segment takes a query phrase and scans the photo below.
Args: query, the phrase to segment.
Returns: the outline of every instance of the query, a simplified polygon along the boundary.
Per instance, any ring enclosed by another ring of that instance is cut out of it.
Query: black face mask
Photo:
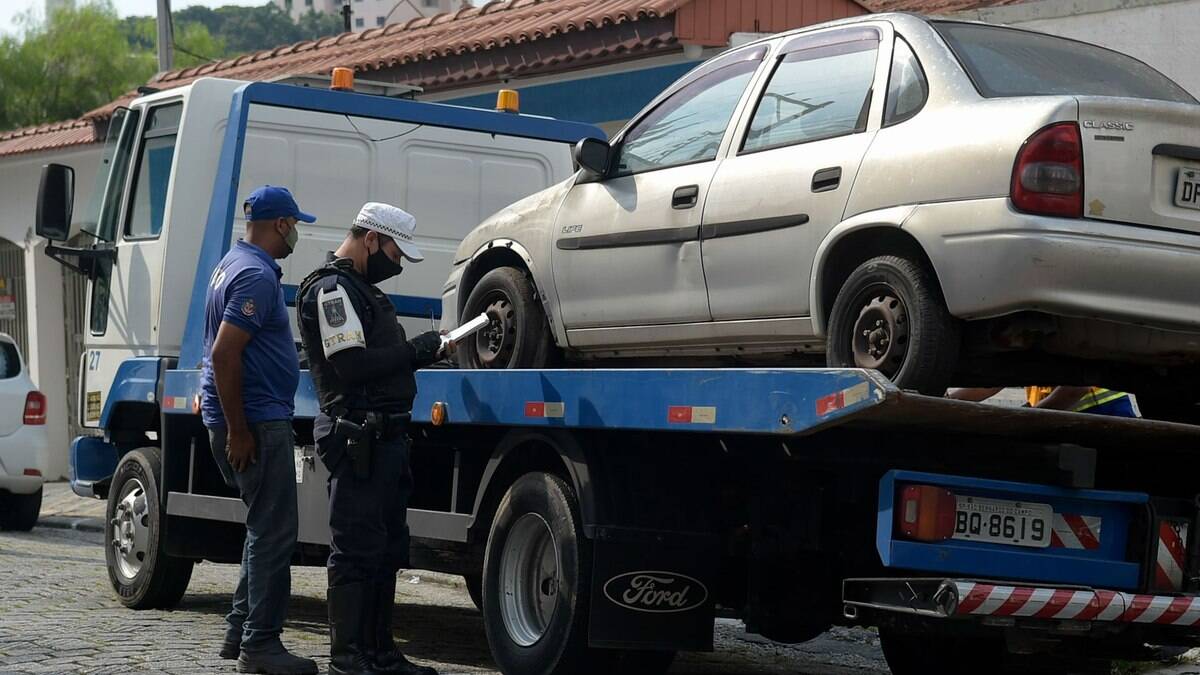
[[[369,254],[367,261],[367,267],[365,277],[369,284],[377,284],[392,277],[399,275],[402,271],[403,267],[401,263],[394,262],[383,250],[381,245],[376,252]]]

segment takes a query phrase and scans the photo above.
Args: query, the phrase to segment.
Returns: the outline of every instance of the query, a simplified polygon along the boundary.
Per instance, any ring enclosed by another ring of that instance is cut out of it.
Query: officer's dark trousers
[[[413,483],[409,460],[409,446],[407,438],[402,435],[396,439],[376,442],[373,449],[369,477],[363,481],[357,478],[349,455],[343,455],[330,469],[329,493],[330,498],[331,554],[328,561],[328,580],[330,588],[355,583],[387,580],[409,564],[409,536],[406,513]]]

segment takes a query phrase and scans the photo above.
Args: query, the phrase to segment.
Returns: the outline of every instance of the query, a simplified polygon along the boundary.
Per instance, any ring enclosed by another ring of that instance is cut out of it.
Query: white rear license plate
[[[1046,504],[990,499],[967,496],[956,496],[956,520],[953,539],[1040,548],[1048,547],[1051,542],[1053,508]]]
[[[1179,170],[1174,200],[1175,205],[1180,207],[1200,210],[1200,168],[1190,167],[1184,167]]]

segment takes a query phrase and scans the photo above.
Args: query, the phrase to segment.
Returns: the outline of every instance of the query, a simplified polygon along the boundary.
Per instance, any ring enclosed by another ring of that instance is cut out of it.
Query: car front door
[[[872,105],[875,80],[881,71],[879,55],[883,28],[860,26],[800,35],[782,44],[772,59],[772,71],[756,101],[738,125],[737,145],[721,163],[712,182],[703,215],[702,248],[711,311],[714,321],[808,316],[809,310],[809,281],[815,251],[825,234],[841,220],[856,172],[877,126],[878,105]]]
[[[615,145],[610,169],[606,176],[583,178],[569,192],[557,216],[552,264],[564,327],[571,329],[696,322],[707,322],[710,318],[700,252],[699,229],[703,205],[730,122],[767,50],[757,48],[731,53],[694,70],[623,134]]]

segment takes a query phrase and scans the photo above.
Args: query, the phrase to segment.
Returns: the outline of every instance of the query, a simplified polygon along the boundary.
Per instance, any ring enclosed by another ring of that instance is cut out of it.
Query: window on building
[[[285,0],[284,4],[285,6],[285,10],[289,12],[293,9],[293,0]]]
[[[385,17],[381,16],[380,16],[376,18],[376,26],[384,26],[385,24]]]
[[[853,40],[804,48],[785,54],[778,64],[759,102],[743,145],[743,152],[751,152],[865,131],[866,117],[874,75],[879,42],[874,38]]]
[[[438,0],[423,0],[424,7],[429,8],[433,8],[438,6]]]
[[[355,26],[358,28],[363,28],[365,25],[365,20],[362,18],[356,18],[355,21]]]
[[[311,8],[313,5],[313,0],[305,0],[305,6]]]

